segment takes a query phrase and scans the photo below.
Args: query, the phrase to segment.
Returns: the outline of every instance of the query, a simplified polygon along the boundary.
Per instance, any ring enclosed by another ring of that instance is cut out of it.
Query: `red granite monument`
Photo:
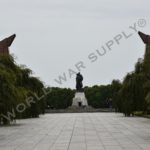
[[[16,36],[14,33],[13,35],[9,37],[4,39],[5,40],[0,41],[0,55],[9,55],[9,48],[14,40]]]
[[[142,40],[146,45],[146,49],[145,53],[146,55],[149,51],[150,53],[150,35],[147,35],[139,31],[138,33]]]

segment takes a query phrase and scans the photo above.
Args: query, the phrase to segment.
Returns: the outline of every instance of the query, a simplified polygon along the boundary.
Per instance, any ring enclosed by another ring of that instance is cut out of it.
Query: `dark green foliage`
[[[119,95],[120,93],[119,92],[122,87],[122,83],[118,80],[113,80],[111,84],[112,99],[113,103],[113,107],[115,108],[116,112],[121,112],[122,109],[121,108],[120,96]]]
[[[150,82],[150,53],[146,53],[144,60],[141,60],[136,63],[135,67],[135,71],[129,74],[127,74],[122,84],[122,87],[120,91],[119,92],[118,98],[120,99],[120,104],[119,108],[121,112],[123,112],[126,116],[130,116],[132,114],[136,111],[141,111],[145,113],[149,112],[150,105],[149,100]]]
[[[121,94],[121,98],[120,98],[122,102],[122,111],[123,111],[125,115],[130,116],[130,114],[131,114],[135,111],[145,110],[144,109],[145,104],[144,97],[144,87],[143,89],[144,77],[142,75],[134,73],[130,73],[132,74],[128,74],[124,80],[122,88],[120,92]]]
[[[43,94],[42,89],[44,86],[42,82],[37,78],[31,76],[32,72],[30,69],[20,66],[17,65],[14,60],[12,56],[0,56],[0,123],[6,124],[10,123],[10,121],[16,118],[20,118],[37,117],[39,116],[39,114],[44,112],[45,104],[44,100],[37,101],[37,99],[35,95],[41,95]],[[21,112],[23,113],[18,112],[17,108],[18,104],[22,104],[25,105],[25,110]],[[35,103],[29,103],[31,104],[30,106],[27,102],[27,97],[32,97]],[[7,116],[10,119],[6,119]],[[13,115],[8,115],[10,113]]]
[[[88,100],[88,104],[93,107],[96,108],[105,108],[109,107],[108,101],[110,97],[111,99],[112,94],[111,91],[111,86],[109,85],[102,85],[100,86],[86,87],[85,90],[85,94]]]
[[[46,96],[47,108],[54,109],[64,109],[69,107],[70,105],[71,107],[73,96],[74,98],[74,91],[70,89],[64,88],[57,88],[53,87],[52,89],[51,87],[51,92]]]

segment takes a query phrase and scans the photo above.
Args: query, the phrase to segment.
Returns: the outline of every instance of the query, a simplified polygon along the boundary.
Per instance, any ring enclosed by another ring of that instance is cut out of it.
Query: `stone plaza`
[[[47,114],[36,119],[31,119],[17,120],[16,125],[5,127],[0,127],[0,150],[125,150],[150,150],[150,120],[145,118],[135,117],[125,117],[119,113],[66,113],[62,114]]]

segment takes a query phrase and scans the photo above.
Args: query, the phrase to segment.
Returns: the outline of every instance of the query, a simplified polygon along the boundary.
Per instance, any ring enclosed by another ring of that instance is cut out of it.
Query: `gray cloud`
[[[86,59],[88,54],[94,51],[106,42],[122,31],[127,29],[129,25],[141,18],[145,18],[147,21],[147,25],[142,31],[150,34],[149,29],[149,16],[150,11],[149,8],[150,2],[146,0],[121,1],[119,0],[72,0],[74,1],[66,0],[12,0],[14,1],[6,0],[0,0],[0,16],[1,20],[0,31],[0,39],[13,33],[17,33],[17,37],[11,48],[11,53],[14,53],[18,57],[17,62],[29,66],[35,73],[35,75],[40,76],[45,83],[54,86],[59,86],[52,80],[58,76],[58,75],[72,67],[77,62],[81,60],[88,64],[88,68],[82,72],[85,77],[84,82],[85,85],[102,84],[110,83],[113,78],[122,79],[126,73],[130,71],[134,68],[134,64],[138,58],[143,56],[144,52],[144,45],[136,34],[130,39],[122,42],[119,46],[114,48],[111,52],[104,57],[100,59],[93,65],[88,63]],[[73,79],[68,81],[62,86],[69,87],[74,87],[75,82]]]

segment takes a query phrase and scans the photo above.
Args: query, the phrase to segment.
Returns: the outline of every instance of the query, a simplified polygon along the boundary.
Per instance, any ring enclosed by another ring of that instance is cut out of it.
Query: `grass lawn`
[[[145,114],[141,111],[139,112],[134,112],[134,115],[137,116],[141,117],[150,118],[150,114]]]

